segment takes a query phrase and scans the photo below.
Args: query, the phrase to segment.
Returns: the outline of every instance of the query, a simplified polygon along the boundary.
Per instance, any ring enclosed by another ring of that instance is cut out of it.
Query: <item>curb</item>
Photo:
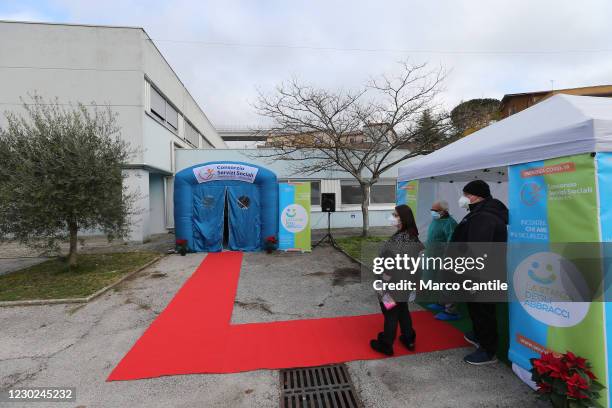
[[[100,289],[87,297],[58,299],[39,299],[31,300],[9,301],[0,301],[0,307],[30,306],[62,304],[76,304],[87,303],[103,294],[121,283],[127,279],[135,275],[165,257],[167,255],[160,255],[135,270],[128,273],[109,285]]]

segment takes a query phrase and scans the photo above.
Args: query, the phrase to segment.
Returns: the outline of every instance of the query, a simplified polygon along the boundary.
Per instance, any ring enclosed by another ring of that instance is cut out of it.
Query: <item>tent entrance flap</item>
[[[228,248],[232,250],[241,250],[252,251],[260,249],[261,238],[260,219],[260,199],[258,189],[256,185],[243,183],[245,184],[228,186],[227,191],[229,234]]]
[[[193,233],[193,247],[195,251],[213,252],[222,251],[224,210],[225,192],[225,186],[211,185],[203,184],[196,187],[193,193],[193,215],[192,219]]]

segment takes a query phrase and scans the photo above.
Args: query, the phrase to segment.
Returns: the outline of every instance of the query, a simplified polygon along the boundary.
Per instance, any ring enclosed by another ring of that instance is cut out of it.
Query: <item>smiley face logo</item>
[[[581,322],[587,316],[590,306],[591,291],[580,269],[570,260],[554,252],[544,251],[534,253],[523,259],[510,274],[513,285],[513,292],[524,311],[536,320],[549,326],[560,327],[572,327]]]
[[[555,281],[557,277],[553,270],[553,266],[548,262],[545,267],[545,275],[541,275],[540,267],[541,265],[539,262],[535,261],[531,263],[531,267],[528,271],[528,276],[534,281],[540,284],[545,285],[550,285]]]
[[[305,208],[298,204],[291,204],[283,209],[281,216],[281,222],[283,227],[289,232],[293,233],[297,233],[305,229],[308,224],[309,218],[308,214]]]

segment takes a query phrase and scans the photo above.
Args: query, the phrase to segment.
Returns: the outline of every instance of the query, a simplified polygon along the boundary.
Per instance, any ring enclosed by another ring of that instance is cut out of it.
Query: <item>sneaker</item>
[[[394,352],[392,347],[385,344],[377,339],[378,340],[371,340],[370,343],[371,348],[376,351],[380,353],[384,354],[388,356],[393,356]]]
[[[440,312],[444,311],[445,307],[445,306],[435,303],[425,306],[429,309],[435,311]]]
[[[456,313],[451,313],[444,311],[442,311],[434,316],[436,320],[447,321],[453,321],[458,320],[460,319],[460,315]]]
[[[475,335],[475,333],[470,331],[464,334],[464,339],[469,343],[473,345],[474,347],[479,348],[480,348],[480,345]]]
[[[464,361],[469,364],[474,365],[483,365],[492,364],[497,362],[497,358],[495,354],[492,354],[481,348],[478,348],[475,352],[469,354],[464,357]]]

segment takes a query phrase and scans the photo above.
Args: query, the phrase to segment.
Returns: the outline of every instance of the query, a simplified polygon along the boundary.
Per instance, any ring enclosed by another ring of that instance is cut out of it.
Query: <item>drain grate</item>
[[[280,403],[280,408],[361,408],[362,406],[358,399],[346,367],[342,364],[325,366],[280,370],[280,388],[281,392]]]

